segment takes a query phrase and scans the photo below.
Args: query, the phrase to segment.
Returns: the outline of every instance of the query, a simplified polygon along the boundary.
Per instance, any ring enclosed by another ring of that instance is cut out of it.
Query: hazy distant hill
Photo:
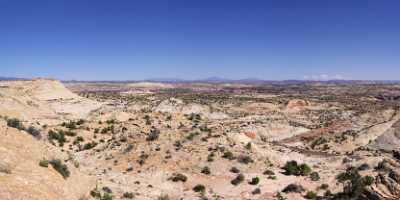
[[[0,76],[0,81],[11,80],[25,80],[23,78],[9,77],[4,77]]]

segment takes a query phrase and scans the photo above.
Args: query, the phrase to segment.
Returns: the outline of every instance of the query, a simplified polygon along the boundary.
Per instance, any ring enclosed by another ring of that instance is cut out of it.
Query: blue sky
[[[124,0],[114,1],[106,0],[56,0],[40,1],[0,0],[0,76],[34,77],[38,76],[51,77],[67,80],[71,79],[88,80],[127,80],[168,77],[194,79],[216,76],[235,79],[251,77],[273,80],[313,78],[318,79],[340,78],[353,79],[400,80],[400,0],[338,0],[332,1],[310,0],[251,0],[148,0],[144,1]]]

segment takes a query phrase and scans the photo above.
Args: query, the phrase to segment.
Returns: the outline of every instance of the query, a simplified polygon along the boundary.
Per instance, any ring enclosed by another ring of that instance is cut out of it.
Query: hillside
[[[120,85],[90,83],[89,90],[83,85],[76,87],[77,93],[72,92],[56,80],[36,79],[34,80],[0,82],[0,157],[0,199],[12,200],[73,199],[85,200],[136,199],[146,200],[161,199],[201,199],[250,200],[281,199],[377,199],[394,200],[400,197],[399,172],[400,160],[398,133],[400,116],[398,103],[389,97],[400,94],[397,86],[380,86],[381,96],[376,96],[376,89],[358,85],[269,86],[231,84],[227,86],[201,85],[201,92],[191,85],[170,85],[147,83]],[[102,90],[103,88],[125,87],[135,92]],[[379,97],[386,96],[388,100]]]

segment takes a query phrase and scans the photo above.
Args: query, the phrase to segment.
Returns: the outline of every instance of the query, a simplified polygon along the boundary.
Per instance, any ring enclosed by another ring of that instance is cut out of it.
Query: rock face
[[[71,173],[69,178],[65,179],[49,165],[47,168],[39,166],[39,162],[44,158],[50,159],[59,157],[60,153],[54,150],[50,151],[46,149],[42,141],[38,141],[33,137],[25,132],[12,128],[7,127],[4,121],[1,121],[0,126],[0,199],[5,200],[66,200],[83,198],[89,194],[86,193],[95,186],[94,179],[80,173],[78,169],[67,163],[68,168]]]
[[[398,121],[392,125],[392,127],[385,132],[374,141],[370,146],[379,149],[384,149],[382,150],[390,151],[398,149],[400,146],[400,120]]]
[[[39,121],[51,124],[61,119],[74,119],[85,118],[92,111],[99,108],[101,104],[81,97],[71,92],[62,85],[59,81],[46,79],[33,79],[35,80],[23,81],[10,81],[0,82],[0,115],[5,116],[18,118],[22,120]]]
[[[307,101],[299,99],[294,99],[289,101],[288,102],[286,106],[287,109],[302,108],[310,105],[309,104]]]
[[[375,178],[375,184],[366,191],[364,199],[393,200],[397,199],[400,195],[400,171],[399,167],[400,167],[399,163],[394,162],[389,160],[383,160],[379,165],[377,169],[378,173]]]

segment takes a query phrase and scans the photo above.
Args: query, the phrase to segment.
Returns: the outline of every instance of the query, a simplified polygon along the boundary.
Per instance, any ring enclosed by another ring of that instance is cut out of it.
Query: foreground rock
[[[74,167],[71,163],[66,163],[70,172],[70,176],[66,179],[50,166],[46,167],[39,166],[39,162],[44,159],[60,158],[61,160],[65,160],[62,153],[56,150],[47,148],[44,144],[25,132],[12,128],[7,127],[4,121],[0,121],[0,199],[5,200],[60,200],[83,199],[88,196],[88,193],[95,184],[95,180],[79,172],[79,169]]]

